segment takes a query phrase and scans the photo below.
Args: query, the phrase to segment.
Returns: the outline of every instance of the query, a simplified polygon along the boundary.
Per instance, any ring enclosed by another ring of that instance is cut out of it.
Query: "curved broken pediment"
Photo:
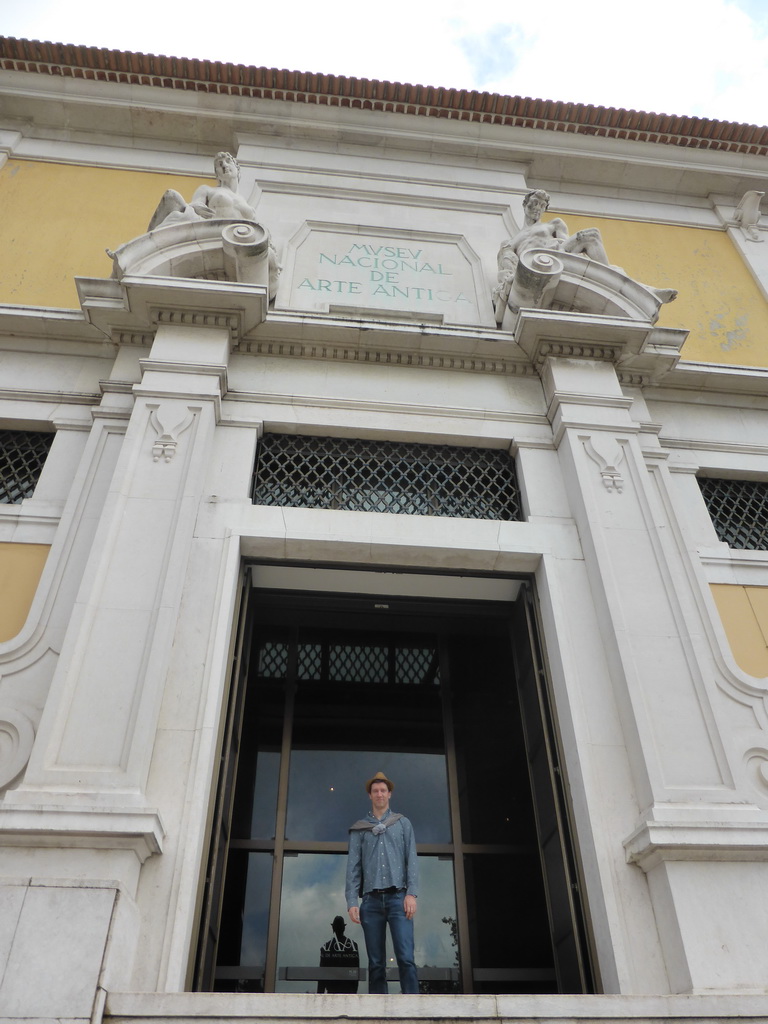
[[[113,252],[106,250],[113,261],[112,276],[119,280],[126,276],[146,276],[171,277],[261,285],[269,289],[270,300],[275,295],[280,268],[267,229],[254,221],[216,218],[164,224],[126,243]]]
[[[675,291],[649,287],[636,281],[619,268],[601,263],[586,256],[545,248],[526,250],[520,257],[502,309],[503,318],[498,321],[503,328],[511,330],[517,313],[521,308],[544,309],[605,316],[616,316],[652,324],[657,321],[661,305],[675,298]]]

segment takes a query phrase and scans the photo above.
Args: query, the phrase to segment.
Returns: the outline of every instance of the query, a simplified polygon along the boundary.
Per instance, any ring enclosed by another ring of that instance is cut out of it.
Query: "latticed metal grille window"
[[[32,495],[41,473],[54,437],[54,433],[18,430],[0,430],[0,503],[15,504]]]
[[[497,450],[394,442],[268,434],[259,443],[253,490],[253,503],[266,505],[517,521],[522,519],[520,495],[513,461],[506,453]]]
[[[719,539],[734,548],[758,550],[768,550],[768,482],[749,480],[699,478],[698,482]]]
[[[302,682],[413,685],[440,685],[439,662],[436,649],[429,647],[404,647],[400,642],[388,644],[359,642],[344,643],[299,643],[297,649],[297,678]],[[261,678],[284,679],[288,675],[289,643],[266,642],[259,651],[258,673]]]

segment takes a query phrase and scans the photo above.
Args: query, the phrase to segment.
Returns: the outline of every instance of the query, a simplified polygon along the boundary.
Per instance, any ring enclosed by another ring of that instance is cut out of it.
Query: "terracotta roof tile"
[[[265,68],[6,37],[0,36],[0,65],[2,69],[96,80],[157,85],[167,88],[353,107],[375,110],[394,110],[416,116],[449,117],[497,124],[576,133],[697,148],[764,155],[768,154],[768,127],[681,116],[478,92]]]

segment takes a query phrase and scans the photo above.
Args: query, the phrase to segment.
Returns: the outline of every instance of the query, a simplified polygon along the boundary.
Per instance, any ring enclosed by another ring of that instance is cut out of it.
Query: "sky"
[[[545,3],[516,0],[421,0],[417,3],[355,0],[240,0],[176,3],[165,0],[133,0],[124,6],[107,0],[0,0],[0,31],[2,35],[243,64],[533,97],[765,125],[768,121],[768,0],[651,0],[623,4],[615,0],[549,0]]]

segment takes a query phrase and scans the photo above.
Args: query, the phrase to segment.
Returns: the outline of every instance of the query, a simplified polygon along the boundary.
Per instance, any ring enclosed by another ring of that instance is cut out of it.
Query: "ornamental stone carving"
[[[8,706],[0,706],[0,788],[7,786],[21,773],[30,757],[35,736],[35,728],[33,722],[19,710]]]
[[[502,244],[498,254],[498,277],[493,296],[497,326],[502,326],[507,308],[515,314],[522,308],[553,308],[583,312],[606,313],[656,321],[660,304],[673,301],[678,295],[674,289],[653,287],[634,282],[623,269],[610,265],[599,229],[590,227],[570,235],[565,222],[560,217],[545,222],[540,219],[550,203],[550,196],[545,191],[538,189],[528,193],[523,200],[524,224],[520,231]],[[620,295],[625,289],[624,284],[615,278],[616,274],[645,291],[648,299],[639,296],[638,311],[625,308],[619,299],[612,304],[591,298],[591,282],[604,278],[606,286]],[[584,265],[584,261],[613,271],[614,275],[591,274]]]
[[[623,477],[619,469],[625,455],[624,446],[612,440],[609,444],[613,451],[607,455],[599,451],[595,445],[596,437],[586,435],[580,437],[586,453],[591,460],[598,466],[603,484],[607,491],[621,493],[624,485]],[[597,443],[602,445],[602,440]]]
[[[227,152],[219,152],[214,158],[214,172],[217,182],[216,186],[202,185],[196,190],[189,205],[177,191],[171,189],[165,192],[149,224],[148,231],[151,231],[163,224],[203,219],[231,219],[256,220],[255,210],[239,195],[240,168],[235,158]]]
[[[744,760],[748,775],[752,783],[764,797],[766,789],[768,791],[768,749],[754,747],[746,751],[744,756]]]
[[[166,190],[152,217],[147,233],[107,253],[114,263],[112,276],[120,280],[128,276],[166,276],[259,285],[267,289],[270,302],[274,300],[281,268],[268,229],[256,221],[256,212],[238,192],[240,169],[235,157],[222,151],[213,159],[217,184],[199,186],[188,204],[176,189]]]
[[[194,413],[191,409],[187,410],[182,419],[174,422],[178,414],[178,410],[158,406],[151,408],[150,422],[156,433],[156,437],[152,446],[152,461],[169,463],[175,455],[178,445],[178,438],[192,423],[194,419]]]
[[[760,203],[766,192],[751,190],[744,193],[734,213],[734,219],[741,229],[746,239],[750,241],[759,242],[763,241],[759,234],[758,226],[760,218]]]

